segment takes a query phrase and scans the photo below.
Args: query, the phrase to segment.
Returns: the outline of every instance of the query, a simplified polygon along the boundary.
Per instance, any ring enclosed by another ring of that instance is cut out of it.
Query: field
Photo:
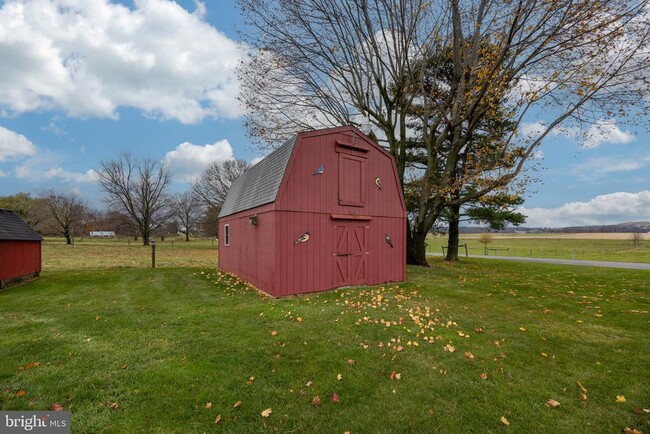
[[[333,432],[619,432],[627,427],[647,432],[650,428],[650,337],[647,333],[650,305],[648,272],[509,263],[470,259],[452,265],[433,258],[431,269],[409,268],[409,282],[368,288],[351,288],[305,296],[273,300],[214,268],[216,253],[210,243],[190,243],[176,249],[154,270],[148,268],[149,248],[111,244],[67,246],[50,242],[45,245],[45,261],[49,268],[39,280],[0,292],[0,410],[43,410],[55,403],[72,412],[72,432]],[[562,404],[556,409],[546,404],[550,398]]]
[[[460,237],[460,254],[465,255],[464,244],[467,244],[469,255],[484,255],[486,247],[488,255],[515,256],[547,258],[633,262],[650,263],[650,234],[643,234],[643,239],[640,244],[635,245],[632,240],[632,234],[622,233],[586,233],[584,234],[491,234],[493,238],[491,243],[485,245],[478,240],[480,234],[465,234]],[[442,247],[447,245],[447,236],[429,236],[427,243],[427,251],[438,254],[442,254]]]

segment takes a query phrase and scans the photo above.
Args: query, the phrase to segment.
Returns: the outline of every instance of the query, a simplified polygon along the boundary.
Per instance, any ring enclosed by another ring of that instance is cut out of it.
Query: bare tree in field
[[[135,160],[131,154],[126,153],[114,160],[102,161],[100,165],[99,180],[101,186],[107,195],[107,201],[115,209],[120,209],[124,211],[141,236],[144,245],[148,245],[152,233],[165,224],[174,212],[168,192],[169,185],[173,179],[168,167],[151,159]]]
[[[380,140],[394,156],[401,181],[409,181],[417,202],[417,211],[410,214],[407,236],[407,261],[426,266],[425,236],[446,207],[453,206],[463,185],[472,182],[472,198],[462,194],[462,200],[471,201],[506,186],[520,175],[527,162],[550,133],[561,133],[589,143],[589,135],[609,128],[621,119],[643,119],[649,108],[648,0],[369,0],[238,0],[249,28],[242,33],[250,47],[250,57],[240,71],[243,92],[241,99],[251,114],[247,122],[248,133],[271,146],[299,130],[346,124],[372,123]],[[512,132],[499,139],[486,159],[481,148],[467,149],[486,118],[494,116],[498,110],[512,122]],[[472,164],[467,176],[457,177],[459,158]],[[489,168],[495,157],[503,164]],[[411,143],[415,136],[421,144],[414,148]]]
[[[46,201],[50,216],[52,227],[66,239],[66,244],[72,244],[72,240],[75,228],[80,224],[88,208],[76,192],[60,193],[51,189],[43,192],[40,196]]]
[[[198,196],[191,190],[176,194],[173,199],[173,206],[175,210],[175,214],[179,222],[180,230],[185,236],[185,241],[189,241],[190,232],[194,229],[198,222],[198,215],[201,209],[202,209]]]
[[[193,186],[193,190],[201,202],[205,207],[220,210],[230,187],[233,181],[237,178],[247,169],[252,165],[244,160],[228,160],[221,162],[214,162],[209,165],[195,182]]]

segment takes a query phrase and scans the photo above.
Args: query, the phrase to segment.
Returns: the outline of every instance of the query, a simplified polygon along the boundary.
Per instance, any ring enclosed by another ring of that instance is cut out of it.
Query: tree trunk
[[[188,242],[189,242],[189,230],[186,230],[185,233],[185,241]]]
[[[448,243],[447,247],[447,251],[445,259],[447,261],[458,261],[459,259],[458,253],[459,235],[460,209],[460,205],[454,205],[450,207],[451,215],[449,222]]]
[[[72,242],[69,230],[65,229],[67,230],[64,230],[64,236],[66,240],[66,244],[71,246]]]
[[[407,264],[412,265],[417,265],[426,267],[430,267],[426,259],[426,247],[425,243],[428,230],[423,232],[416,230],[412,231],[407,227]]]

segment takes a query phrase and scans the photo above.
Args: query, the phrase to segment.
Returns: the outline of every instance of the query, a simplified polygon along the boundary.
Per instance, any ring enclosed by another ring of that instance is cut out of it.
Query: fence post
[[[464,244],[466,255],[466,257],[470,257],[468,255],[468,250],[467,243]]]

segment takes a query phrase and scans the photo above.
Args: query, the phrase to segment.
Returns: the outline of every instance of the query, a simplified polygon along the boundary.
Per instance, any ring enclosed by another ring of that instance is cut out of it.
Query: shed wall
[[[41,273],[41,241],[26,241],[0,240],[0,280],[4,280],[27,275],[36,272]]]

